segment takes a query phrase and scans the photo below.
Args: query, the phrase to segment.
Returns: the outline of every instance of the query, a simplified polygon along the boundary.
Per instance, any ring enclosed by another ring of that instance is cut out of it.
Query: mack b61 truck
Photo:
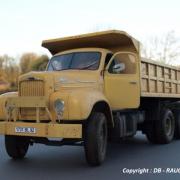
[[[2,94],[0,97],[0,134],[5,136],[5,145],[7,153],[12,159],[23,159],[27,153],[29,145],[36,143],[48,145],[81,145],[84,147],[86,160],[89,165],[94,166],[101,165],[106,156],[107,142],[132,137],[139,131],[145,134],[150,143],[159,144],[166,144],[171,142],[175,138],[180,139],[180,105],[179,101],[180,95],[180,72],[178,68],[172,66],[161,64],[151,60],[140,58],[140,42],[125,32],[116,30],[106,31],[62,38],[46,40],[42,41],[42,46],[48,49],[53,55],[48,64],[45,72],[30,72],[19,77],[18,87],[18,91]]]

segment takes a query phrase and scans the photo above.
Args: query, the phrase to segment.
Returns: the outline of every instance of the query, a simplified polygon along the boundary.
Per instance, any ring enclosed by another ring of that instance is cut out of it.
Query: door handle
[[[137,81],[131,81],[128,83],[133,84],[137,84]]]

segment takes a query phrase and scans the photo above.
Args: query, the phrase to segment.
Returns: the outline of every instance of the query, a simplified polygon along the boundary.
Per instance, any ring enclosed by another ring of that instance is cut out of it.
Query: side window
[[[136,72],[136,57],[134,55],[126,53],[119,53],[121,54],[117,54],[113,60],[109,67],[108,72],[114,74],[135,74]]]

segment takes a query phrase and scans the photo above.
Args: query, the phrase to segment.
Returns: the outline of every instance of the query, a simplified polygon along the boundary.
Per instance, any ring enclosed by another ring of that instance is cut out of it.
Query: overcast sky
[[[19,55],[24,52],[49,53],[45,49],[41,47],[41,41],[44,39],[59,37],[84,33],[98,30],[113,29],[125,30],[139,40],[143,41],[150,36],[158,36],[172,30],[174,30],[177,35],[180,36],[180,0],[0,0],[0,55],[6,53],[15,56]]]

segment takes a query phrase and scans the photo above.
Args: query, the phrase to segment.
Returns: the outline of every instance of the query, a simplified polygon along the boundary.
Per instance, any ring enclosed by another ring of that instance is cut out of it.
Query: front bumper
[[[5,122],[0,122],[0,134],[3,135],[8,135],[25,136],[38,137],[57,138],[82,138],[82,125],[80,124],[62,124],[44,123],[33,123],[15,122],[7,122],[3,121]],[[35,128],[37,132],[33,133],[24,133],[26,132],[17,133],[15,130],[16,127],[25,128]]]
[[[48,108],[47,101],[45,97],[8,97],[6,101],[6,106],[5,110],[6,112],[6,118],[3,119],[3,121],[0,121],[0,134],[3,135],[7,135],[26,136],[37,137],[56,138],[75,138],[79,139],[82,138],[82,124],[65,124],[57,123],[56,121],[56,117],[52,119],[52,115]],[[22,122],[20,118],[20,108],[34,108],[36,113],[35,116],[36,121],[32,123],[27,120],[25,121],[27,122]],[[41,123],[40,109],[45,109],[46,113],[47,114],[50,121],[49,123]],[[23,129],[23,131],[17,131],[17,129]]]

